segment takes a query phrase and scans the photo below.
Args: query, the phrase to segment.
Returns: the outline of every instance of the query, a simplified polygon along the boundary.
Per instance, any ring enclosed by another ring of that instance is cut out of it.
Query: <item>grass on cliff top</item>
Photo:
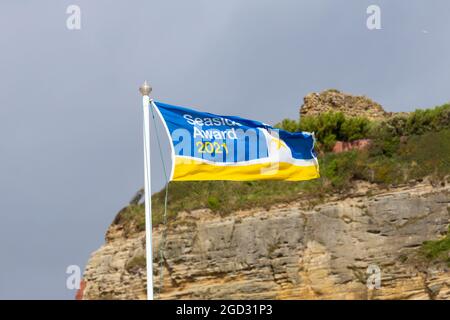
[[[170,221],[181,211],[189,211],[206,207],[219,214],[224,215],[237,210],[258,207],[269,208],[271,205],[299,200],[309,201],[313,204],[321,201],[328,195],[348,192],[355,180],[361,180],[385,186],[397,185],[429,177],[437,182],[441,181],[450,174],[450,107],[437,107],[438,111],[426,112],[427,116],[423,116],[424,112],[420,111],[420,117],[413,113],[395,128],[396,120],[388,124],[377,124],[377,129],[371,128],[372,132],[379,132],[372,139],[372,145],[368,150],[347,152],[336,154],[322,151],[319,159],[321,178],[316,180],[300,182],[268,181],[235,182],[225,181],[170,182],[167,214]],[[117,216],[114,223],[123,225],[127,231],[145,230],[144,207],[140,204],[127,206]],[[163,221],[163,213],[165,192],[162,190],[152,196],[153,224],[157,225]],[[418,133],[400,137],[396,131],[400,129]],[[426,130],[420,130],[418,123],[426,127]],[[347,136],[353,136],[347,127]],[[363,127],[356,125],[357,131]],[[432,128],[440,128],[436,133]]]

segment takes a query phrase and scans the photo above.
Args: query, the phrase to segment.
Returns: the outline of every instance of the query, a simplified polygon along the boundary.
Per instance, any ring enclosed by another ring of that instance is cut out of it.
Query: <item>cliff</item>
[[[344,93],[337,90],[330,89],[319,93],[311,93],[304,97],[304,102],[300,109],[300,116],[315,116],[327,112],[342,112],[348,116],[359,117],[365,117],[371,120],[383,120],[393,114],[386,112],[380,104],[364,96],[357,96]]]
[[[336,198],[314,206],[300,202],[278,205],[267,210],[259,208],[236,212],[225,217],[219,217],[206,209],[181,214],[168,227],[163,266],[163,287],[159,298],[164,299],[408,299],[450,299],[450,267],[445,263],[432,263],[420,256],[419,249],[424,241],[441,237],[446,233],[450,218],[450,184],[434,187],[427,182],[411,187],[405,187],[392,190],[378,190],[376,195],[367,195],[367,185],[342,199]],[[83,299],[145,299],[145,236],[144,231],[125,237],[123,228],[113,224],[108,231],[108,242],[91,256],[84,275],[85,284]],[[155,292],[159,292],[159,246],[161,238],[161,227],[154,229],[154,266]],[[381,271],[381,288],[369,290],[366,283],[368,265],[377,265]],[[370,185],[371,192],[377,189]]]

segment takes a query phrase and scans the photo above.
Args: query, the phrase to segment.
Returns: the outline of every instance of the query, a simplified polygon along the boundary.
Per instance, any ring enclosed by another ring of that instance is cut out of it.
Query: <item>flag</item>
[[[318,163],[314,150],[314,137],[313,133],[301,132],[293,133],[278,129],[264,123],[235,116],[225,116],[197,111],[183,107],[152,101],[152,105],[160,116],[170,140],[172,155],[172,167],[170,175],[170,181],[207,180],[233,180],[237,181],[260,180],[286,180],[293,181],[308,180],[320,177]]]

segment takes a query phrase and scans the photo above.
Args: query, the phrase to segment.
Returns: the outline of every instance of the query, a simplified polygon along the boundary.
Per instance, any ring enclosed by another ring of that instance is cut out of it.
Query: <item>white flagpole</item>
[[[146,80],[143,85],[139,89],[139,90],[143,97],[143,114],[144,120],[143,122],[144,126],[143,130],[144,152],[144,173],[145,203],[145,216],[146,238],[146,258],[147,280],[147,300],[154,300],[153,291],[153,267],[152,244],[152,225],[151,202],[151,178],[150,155],[150,112],[149,114],[150,100],[149,95],[153,89],[148,84]]]

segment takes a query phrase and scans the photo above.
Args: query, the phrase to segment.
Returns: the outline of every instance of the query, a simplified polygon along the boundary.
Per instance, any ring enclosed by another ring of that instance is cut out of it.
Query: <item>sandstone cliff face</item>
[[[423,241],[440,238],[446,232],[450,219],[450,186],[433,187],[424,184],[413,187],[380,192],[369,197],[365,192],[355,193],[343,199],[332,199],[319,205],[309,206],[304,203],[293,203],[275,206],[269,210],[259,209],[234,213],[225,217],[220,217],[207,210],[199,210],[189,213],[181,213],[168,229],[163,262],[163,286],[157,298],[166,299],[390,299],[450,299],[450,271],[447,264],[432,264],[422,259],[417,252]],[[142,257],[145,253],[145,235],[141,231],[126,238],[119,226],[113,225],[108,232],[106,244],[93,253],[84,274],[85,287],[83,293],[83,299],[145,299],[146,275]],[[158,248],[161,238],[161,229],[154,228],[154,265],[155,293],[160,291],[159,254]],[[366,283],[368,265],[377,265],[381,271],[381,288],[369,290]]]
[[[322,113],[329,112],[341,112],[350,117],[363,116],[371,120],[382,120],[390,116],[390,113],[385,112],[381,105],[364,96],[355,96],[343,93],[337,90],[327,90],[320,93],[310,93],[304,97],[304,103],[301,107],[300,112],[300,116],[316,116]]]

